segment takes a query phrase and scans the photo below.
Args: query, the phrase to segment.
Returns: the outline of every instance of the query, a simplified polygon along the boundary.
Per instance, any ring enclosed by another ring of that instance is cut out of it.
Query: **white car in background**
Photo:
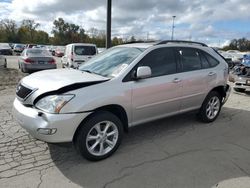
[[[66,47],[65,53],[61,60],[63,69],[64,68],[66,67],[71,68],[77,68],[82,64],[86,62],[91,58],[97,54],[98,52],[97,48],[95,44],[81,43],[74,43],[72,44],[68,44]]]
[[[243,58],[243,56],[244,54],[237,50],[229,50],[225,52],[229,55],[227,56],[230,56],[232,58],[232,62],[236,64],[242,63],[241,62]]]

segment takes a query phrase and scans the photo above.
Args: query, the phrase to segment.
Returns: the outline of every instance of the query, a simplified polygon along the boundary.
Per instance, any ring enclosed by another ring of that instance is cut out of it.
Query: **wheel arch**
[[[225,98],[226,96],[225,86],[221,85],[222,86],[218,86],[212,89],[209,93],[213,91],[215,91],[219,93],[221,96],[223,100],[224,96]]]
[[[73,142],[74,142],[76,137],[77,137],[78,130],[80,129],[81,125],[93,116],[94,116],[96,112],[102,111],[106,111],[111,113],[115,115],[121,120],[123,127],[124,131],[127,132],[128,132],[128,118],[127,114],[125,110],[122,106],[115,104],[110,104],[112,105],[107,105],[94,109],[92,113],[90,114],[85,118],[83,120],[79,125],[76,130],[73,137]]]

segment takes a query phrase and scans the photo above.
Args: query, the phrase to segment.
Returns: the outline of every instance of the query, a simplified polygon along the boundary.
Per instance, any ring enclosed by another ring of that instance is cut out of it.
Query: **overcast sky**
[[[170,39],[171,35],[172,19],[173,14],[176,18],[175,39],[184,39],[205,42],[211,45],[219,44],[222,45],[234,38],[246,37],[250,40],[250,0],[113,0],[112,19],[112,36],[119,36],[125,38],[133,35],[138,39],[147,39],[147,32],[150,39]],[[72,22],[81,26],[86,30],[92,27],[104,30],[106,22],[106,0],[16,0],[0,0],[0,19],[8,18],[19,22],[24,19],[32,19],[41,24],[40,29],[50,32],[52,28],[54,19],[61,17],[68,22]]]

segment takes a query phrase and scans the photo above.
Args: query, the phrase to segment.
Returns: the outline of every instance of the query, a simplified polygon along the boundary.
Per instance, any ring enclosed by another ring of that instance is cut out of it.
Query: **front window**
[[[96,54],[96,50],[95,46],[75,46],[74,49],[75,54],[78,55],[94,55]]]
[[[115,47],[117,48],[112,48],[102,53],[88,61],[85,65],[84,63],[79,69],[82,71],[85,71],[101,75],[105,77],[115,77],[123,70],[137,57],[142,53],[144,49],[139,48],[123,47]]]

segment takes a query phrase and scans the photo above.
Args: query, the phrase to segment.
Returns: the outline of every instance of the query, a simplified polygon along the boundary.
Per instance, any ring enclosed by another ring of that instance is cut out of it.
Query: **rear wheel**
[[[21,67],[21,72],[25,73],[29,73],[28,72],[22,65]]]
[[[113,114],[109,112],[103,111],[94,113],[85,123],[83,123],[77,133],[75,141],[75,146],[80,152],[82,156],[89,160],[95,161],[104,159],[112,155],[116,151],[120,144],[122,139],[123,133],[122,124],[119,118]]]
[[[4,69],[5,68],[7,68],[7,60],[5,59]]]
[[[246,89],[240,88],[235,88],[233,89],[237,92],[241,92],[242,93],[246,91]]]
[[[212,122],[217,118],[220,112],[222,104],[222,98],[220,94],[216,91],[211,91],[207,96],[204,101],[198,115],[199,115],[200,120],[207,123]]]

